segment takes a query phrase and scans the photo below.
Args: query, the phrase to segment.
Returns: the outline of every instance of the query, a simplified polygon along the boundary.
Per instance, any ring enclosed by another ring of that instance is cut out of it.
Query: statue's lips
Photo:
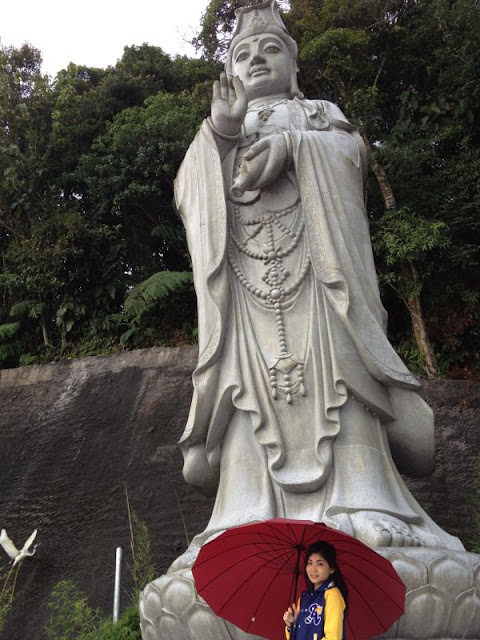
[[[270,71],[268,67],[254,67],[250,72],[250,76],[255,77],[253,76],[268,74]]]

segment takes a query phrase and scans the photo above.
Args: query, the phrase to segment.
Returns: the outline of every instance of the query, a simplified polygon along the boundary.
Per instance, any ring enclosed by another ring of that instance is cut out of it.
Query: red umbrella
[[[231,528],[203,546],[192,569],[198,593],[209,605],[216,614],[249,633],[276,640],[284,638],[283,613],[291,603],[295,602],[305,587],[303,578],[304,552],[312,543],[322,540],[332,544],[336,550],[338,567],[348,586],[348,606],[346,618],[346,631],[348,640],[368,640],[386,631],[404,612],[405,586],[389,561],[353,537],[320,523],[279,518]]]

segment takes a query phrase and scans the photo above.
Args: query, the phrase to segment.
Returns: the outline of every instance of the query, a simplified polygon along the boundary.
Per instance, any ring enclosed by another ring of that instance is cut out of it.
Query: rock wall
[[[123,585],[128,589],[130,578],[126,563],[131,561],[129,527],[125,494],[127,488],[131,506],[149,528],[158,576],[186,548],[188,539],[205,528],[213,503],[185,485],[181,474],[182,460],[176,444],[185,424],[191,397],[191,374],[198,355],[195,348],[151,349],[0,372],[0,524],[19,547],[35,527],[38,531],[36,556],[27,558],[20,571],[14,607],[1,640],[40,640],[47,612],[45,602],[52,588],[60,579],[71,579],[88,594],[90,604],[111,613],[116,546],[123,546],[125,554]],[[473,540],[473,495],[475,460],[480,450],[480,383],[467,381],[425,381],[424,394],[436,415],[437,467],[432,477],[407,481],[413,493],[429,514],[450,533],[459,536],[469,550]],[[128,596],[123,592],[122,607],[128,605]]]

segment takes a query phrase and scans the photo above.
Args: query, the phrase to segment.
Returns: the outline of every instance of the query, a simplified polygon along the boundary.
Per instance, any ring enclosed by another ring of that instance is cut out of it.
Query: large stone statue
[[[203,123],[184,160],[176,180],[176,205],[187,231],[198,301],[200,356],[194,375],[194,395],[187,427],[180,443],[185,458],[184,473],[187,482],[217,497],[208,527],[170,569],[166,589],[183,595],[188,573],[202,543],[220,530],[254,520],[282,517],[320,521],[341,529],[375,547],[422,547],[463,551],[461,542],[438,527],[410,494],[398,471],[415,475],[430,473],[434,456],[432,412],[418,394],[419,383],[401,361],[386,338],[386,315],[380,300],[364,203],[366,153],[362,138],[336,105],[324,100],[306,100],[297,87],[297,46],[285,29],[273,0],[237,11],[237,24],[226,62],[226,71],[214,85],[211,116]],[[152,615],[146,612],[162,589],[160,583],[145,592],[142,606],[144,638],[170,638],[153,631]],[[230,628],[224,635],[197,635],[201,637],[244,638]]]
[[[185,456],[184,474],[188,483],[218,494],[208,531],[215,531],[251,520],[284,517],[322,521],[345,530],[372,545],[420,545],[461,548],[458,542],[439,530],[412,498],[392,462],[388,441],[391,435],[404,470],[429,471],[433,453],[431,411],[418,395],[419,385],[392,348],[386,337],[386,317],[379,295],[364,204],[365,150],[361,137],[334,103],[304,99],[296,83],[296,44],[287,33],[272,2],[241,11],[227,59],[226,72],[215,85],[211,113],[189,149],[176,180],[176,204],[186,228],[198,299],[200,355],[194,378],[194,397],[188,424],[180,444]]]

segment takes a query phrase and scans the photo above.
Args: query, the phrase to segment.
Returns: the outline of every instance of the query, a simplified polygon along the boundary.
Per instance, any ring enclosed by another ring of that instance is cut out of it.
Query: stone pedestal
[[[398,640],[480,640],[480,555],[464,552],[447,551],[442,549],[390,547],[376,550],[391,561],[407,587],[406,606],[405,614],[380,638],[394,638]],[[183,568],[160,577],[148,585],[141,594],[140,605],[142,640],[260,640],[217,617],[197,594],[190,569]]]
[[[406,604],[405,613],[382,638],[395,638],[399,640],[449,640],[459,638],[474,640],[480,640],[480,555],[464,552],[447,551],[439,549],[417,548],[408,549],[400,548],[388,548],[384,550],[376,550],[391,561],[407,587]]]

